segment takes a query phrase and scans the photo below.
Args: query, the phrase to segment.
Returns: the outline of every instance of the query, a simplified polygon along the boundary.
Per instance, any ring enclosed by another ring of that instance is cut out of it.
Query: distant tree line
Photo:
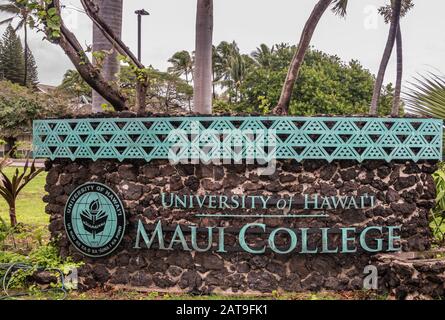
[[[10,24],[6,29],[0,41],[0,80],[7,80],[12,82],[18,84],[32,88],[35,88],[38,83],[38,73],[36,63],[33,55],[30,49],[27,50],[27,59],[25,59],[25,53],[20,39],[13,27]]]

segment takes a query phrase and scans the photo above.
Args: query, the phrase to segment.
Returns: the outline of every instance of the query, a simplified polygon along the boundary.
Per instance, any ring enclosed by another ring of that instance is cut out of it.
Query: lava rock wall
[[[431,233],[428,220],[428,210],[434,206],[435,188],[431,174],[436,168],[434,163],[368,161],[361,164],[355,161],[337,161],[330,163],[325,161],[309,160],[299,163],[295,161],[278,161],[275,174],[267,176],[258,175],[258,165],[172,165],[167,161],[153,161],[149,163],[142,161],[79,161],[58,160],[47,162],[46,210],[51,216],[49,228],[53,239],[57,244],[63,257],[69,256],[84,263],[79,272],[81,287],[85,289],[101,286],[117,286],[134,287],[145,290],[204,293],[216,292],[227,293],[270,293],[275,290],[287,291],[350,290],[363,289],[363,268],[371,262],[371,254],[364,252],[349,254],[291,254],[281,255],[270,252],[260,255],[251,254],[235,249],[226,253],[149,250],[134,249],[137,221],[141,220],[148,225],[154,225],[159,219],[169,225],[223,226],[235,229],[255,220],[251,218],[241,219],[199,219],[186,210],[163,208],[159,200],[161,193],[192,194],[242,194],[287,197],[291,195],[318,194],[322,196],[335,196],[372,194],[377,200],[373,208],[336,210],[326,219],[295,220],[262,218],[258,220],[270,227],[308,227],[375,226],[402,225],[402,251],[424,251],[431,248]],[[95,259],[82,256],[70,243],[66,236],[63,221],[64,207],[71,191],[87,182],[97,182],[105,184],[115,191],[122,201],[126,210],[128,225],[123,241],[115,252],[107,257]],[[228,235],[227,242],[235,246],[234,239]]]

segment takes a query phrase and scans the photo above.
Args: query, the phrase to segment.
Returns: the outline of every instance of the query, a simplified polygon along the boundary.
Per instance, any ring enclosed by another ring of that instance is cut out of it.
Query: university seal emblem
[[[72,192],[65,207],[64,214],[64,223],[68,238],[78,251],[87,256],[94,257],[102,257],[107,255],[117,248],[123,237],[125,229],[125,212],[122,203],[116,194],[107,186],[97,183],[88,183],[79,187]]]

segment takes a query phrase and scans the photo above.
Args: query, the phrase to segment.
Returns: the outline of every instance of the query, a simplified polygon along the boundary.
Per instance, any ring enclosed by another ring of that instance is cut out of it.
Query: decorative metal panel
[[[442,156],[442,144],[443,124],[441,120],[432,119],[390,118],[301,117],[255,117],[178,117],[156,118],[106,118],[94,119],[42,120],[34,121],[33,130],[34,157],[42,158],[94,159],[117,159],[121,161],[128,159],[142,159],[149,161],[156,159],[169,159],[173,161],[198,160],[211,161],[225,159],[233,160],[258,159],[269,161],[276,159],[293,159],[300,161],[307,159],[324,159],[330,162],[334,160],[349,159],[361,161],[369,159],[394,160],[440,160]]]

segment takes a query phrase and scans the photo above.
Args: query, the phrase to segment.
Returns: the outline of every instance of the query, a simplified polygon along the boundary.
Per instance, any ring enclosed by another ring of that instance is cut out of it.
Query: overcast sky
[[[249,53],[262,43],[271,44],[285,42],[296,45],[304,24],[317,0],[215,0],[214,44],[224,40],[230,41],[235,40],[243,53]],[[123,40],[137,53],[137,25],[134,10],[144,8],[152,15],[143,18],[143,62],[165,71],[168,66],[167,60],[174,52],[185,49],[192,51],[194,47],[196,0],[124,0]],[[316,48],[331,54],[335,54],[346,61],[357,59],[367,68],[376,74],[386,41],[389,27],[377,13],[377,8],[390,0],[350,0],[347,19],[340,18],[328,11],[323,17],[315,33],[312,44]],[[411,80],[418,73],[435,70],[445,73],[445,45],[443,12],[445,12],[445,0],[415,0],[415,7],[402,21],[402,30],[404,38],[405,68],[405,82]],[[42,34],[31,33],[30,38],[30,45],[38,64],[40,83],[55,85],[60,83],[65,71],[73,67],[60,48],[42,40]],[[67,24],[75,33],[83,44],[91,44],[91,24],[83,13],[77,12],[75,8],[82,8],[78,0],[60,0],[67,8],[64,13]],[[386,82],[395,82],[395,60],[393,57],[387,71]],[[5,27],[0,27],[2,34]]]

